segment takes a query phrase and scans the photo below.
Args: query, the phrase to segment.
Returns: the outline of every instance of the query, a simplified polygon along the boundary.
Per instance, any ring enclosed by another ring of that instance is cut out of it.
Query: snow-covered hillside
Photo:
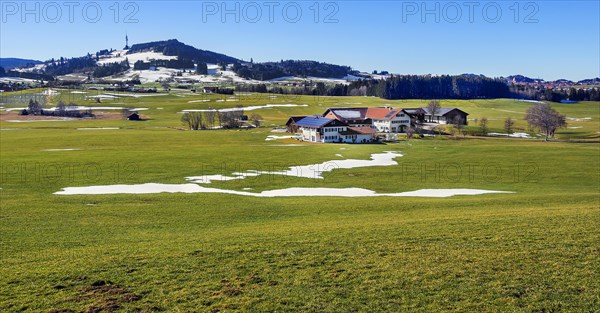
[[[121,63],[127,59],[131,68],[125,72],[111,76],[96,79],[117,82],[133,80],[138,80],[142,83],[151,83],[167,81],[173,83],[241,83],[256,84],[260,83],[273,84],[295,84],[301,82],[319,82],[339,84],[348,84],[354,81],[365,79],[365,77],[376,79],[385,79],[387,76],[364,73],[359,73],[360,76],[348,75],[342,78],[303,77],[291,76],[282,77],[263,82],[258,80],[246,79],[239,76],[228,66],[226,70],[222,69],[218,64],[207,64],[208,73],[205,75],[198,75],[195,68],[177,69],[162,67],[151,67],[145,70],[133,70],[134,64],[139,61],[148,63],[154,60],[168,61],[177,59],[177,56],[169,56],[165,55],[161,52],[135,50],[139,52],[131,53],[127,53],[134,50],[116,50],[104,55],[98,56],[98,60],[94,62],[99,66],[105,66],[112,63]],[[75,70],[74,73],[58,76],[58,80],[63,80],[85,82],[89,80],[90,76],[90,71]],[[46,64],[40,64],[30,68],[16,69],[23,72],[30,72],[43,73],[46,67]],[[187,66],[192,66],[189,61]],[[95,59],[96,55],[91,55]]]
[[[134,79],[138,79],[143,83],[148,83],[166,81],[170,81],[182,83],[199,82],[211,83],[224,82],[233,82],[256,83],[258,81],[248,80],[240,77],[233,72],[228,70],[223,70],[216,64],[207,64],[208,71],[208,75],[199,75],[195,73],[195,68],[177,69],[158,67],[145,70],[134,70],[132,65],[138,61],[149,62],[153,60],[173,60],[178,58],[175,56],[167,56],[159,52],[147,51],[149,52],[139,52],[127,54],[127,50],[120,50],[112,52],[109,56],[101,56],[98,65],[103,65],[117,62],[121,62],[127,59],[132,67],[131,69],[122,74],[104,78],[105,79],[115,81],[125,81]]]
[[[126,59],[128,60],[131,66],[138,61],[148,62],[152,60],[173,60],[178,58],[175,56],[167,56],[161,53],[149,51],[147,52],[140,52],[129,54],[127,54],[127,50],[117,50],[108,55],[104,56],[100,56],[100,60],[96,63],[99,65],[102,65],[110,63],[118,63],[122,62]]]

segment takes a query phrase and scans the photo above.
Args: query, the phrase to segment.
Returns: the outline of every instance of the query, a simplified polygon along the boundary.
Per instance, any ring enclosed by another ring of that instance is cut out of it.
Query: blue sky
[[[0,5],[0,57],[19,57],[45,60],[54,57],[73,57],[107,48],[123,48],[125,32],[133,43],[175,38],[201,49],[211,50],[247,60],[266,61],[285,59],[308,59],[350,66],[361,71],[383,70],[403,74],[453,74],[470,73],[498,76],[518,74],[550,80],[562,78],[578,80],[600,76],[600,1],[318,1],[270,1],[266,2],[236,1],[120,1],[117,9],[113,1],[54,2],[20,1],[2,1]]]

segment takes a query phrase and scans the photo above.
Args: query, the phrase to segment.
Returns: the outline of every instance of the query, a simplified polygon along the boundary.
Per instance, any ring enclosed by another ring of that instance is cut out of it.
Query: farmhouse
[[[414,123],[412,115],[401,109],[393,109],[389,107],[380,107],[376,108],[331,108],[325,111],[323,117],[338,119],[352,126],[359,127],[371,127],[380,133],[394,133],[405,132]]]
[[[443,124],[450,123],[460,123],[466,126],[468,113],[456,108],[442,108],[432,117],[427,108],[395,109],[388,107],[364,108],[329,108],[322,115],[308,116],[291,116],[286,123],[287,131],[291,133],[299,133],[302,140],[314,142],[367,143],[376,141],[377,137],[390,138],[394,134],[406,132],[408,129],[427,122]]]
[[[411,127],[412,123],[412,119],[410,115],[405,111],[401,109],[398,110],[387,107],[383,108],[369,108],[367,112],[367,116],[373,121],[373,126],[378,132],[385,133],[403,133]]]
[[[453,123],[456,124],[467,125],[467,117],[469,114],[457,108],[440,108],[433,116],[428,108],[420,108],[425,112],[424,117],[425,122],[443,124]]]
[[[323,117],[316,115],[318,116],[308,116],[294,122],[294,124],[301,136],[302,140],[314,142],[333,143],[369,143],[374,141],[375,137],[375,130],[367,126],[360,127],[350,126],[344,122],[336,119]]]

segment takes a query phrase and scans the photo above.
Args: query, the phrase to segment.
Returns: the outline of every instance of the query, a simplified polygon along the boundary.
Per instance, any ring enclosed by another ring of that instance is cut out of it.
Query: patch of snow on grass
[[[174,185],[147,183],[149,184],[129,185],[112,185],[100,186],[78,187],[69,187],[65,188],[61,191],[54,193],[58,195],[71,195],[82,194],[89,195],[112,194],[145,194],[168,193],[195,193],[202,192],[202,187],[196,184],[172,184]]]
[[[79,187],[66,187],[54,194],[59,195],[86,195],[109,194],[144,194],[167,193],[214,193],[268,198],[277,197],[375,197],[383,196],[396,197],[448,197],[460,195],[474,195],[504,193],[511,193],[513,192],[474,189],[425,189],[396,193],[378,193],[371,190],[359,188],[298,188],[298,187],[265,191],[258,193],[203,187],[197,184],[207,184],[213,181],[221,181],[240,180],[249,177],[254,177],[265,174],[269,174],[322,179],[322,174],[340,168],[344,169],[375,166],[389,166],[398,164],[394,159],[403,155],[390,151],[371,155],[371,160],[356,160],[352,159],[331,161],[317,164],[303,166],[291,167],[287,170],[272,172],[249,171],[244,173],[232,173],[233,176],[211,175],[186,177],[192,183],[182,184],[160,184],[152,183],[133,185],[114,185]],[[244,190],[251,190],[251,188],[244,188]]]
[[[233,176],[214,175],[187,177],[186,179],[191,182],[204,184],[209,183],[213,180],[218,180],[222,181],[231,180],[240,180],[249,177],[253,177],[261,175],[277,175],[315,179],[324,179],[323,174],[338,169],[349,169],[366,167],[387,166],[397,165],[398,164],[394,159],[398,157],[402,157],[402,154],[395,152],[390,151],[377,154],[372,154],[370,160],[364,160],[352,159],[327,161],[319,164],[315,164],[300,166],[294,166],[290,167],[286,170],[276,171],[258,171],[254,170],[241,173],[232,173]]]
[[[63,151],[80,151],[83,149],[77,148],[63,148],[61,149],[45,149],[41,151],[45,151],[50,152]]]
[[[42,95],[48,96],[52,96],[60,94],[58,91],[52,89],[48,89],[43,92],[42,91]]]
[[[124,110],[125,108],[123,107],[99,107],[93,106],[95,107],[83,106],[68,106],[63,109],[66,111],[72,111],[93,110]],[[127,108],[130,111],[141,111],[148,110],[148,108]],[[47,108],[43,110],[45,111],[55,111],[58,109],[55,107],[53,108]]]
[[[278,136],[270,135],[264,140],[267,141],[272,141],[282,139],[292,139],[297,137],[295,136]]]
[[[206,112],[215,111],[224,112],[247,111],[257,110],[262,109],[266,109],[278,107],[305,107],[309,105],[303,104],[299,105],[295,104],[265,104],[267,105],[256,106],[240,107],[220,109],[194,109],[184,110],[181,112]],[[224,102],[224,100],[217,100],[217,102]]]
[[[77,128],[77,130],[118,130],[121,128],[117,127],[100,127],[96,128]]]
[[[509,135],[508,134],[500,133],[488,133],[488,135],[493,136],[506,136],[514,138],[532,138],[529,134],[525,133],[521,133],[517,132],[519,133],[513,133]]]
[[[524,100],[522,99],[517,101],[532,103],[542,103],[540,104],[546,103],[542,101],[532,100]]]
[[[580,122],[592,120],[592,118],[591,117],[579,118],[567,117],[567,120]]]
[[[37,122],[61,122],[77,120],[76,118],[71,118],[63,117],[65,118],[58,119],[54,119],[36,120],[6,120],[6,122],[18,123]]]
[[[194,184],[165,184],[147,183],[149,184],[129,185],[113,185],[81,187],[67,187],[62,190],[55,193],[57,195],[90,195],[113,194],[146,194],[169,193],[215,193],[246,196],[269,198],[278,197],[392,197],[433,197],[440,198],[463,195],[505,194],[513,192],[472,189],[424,189],[413,191],[397,193],[384,193],[380,194],[368,189],[356,188],[290,188],[265,191],[258,193],[204,187]],[[244,190],[251,190],[251,188],[244,188]]]

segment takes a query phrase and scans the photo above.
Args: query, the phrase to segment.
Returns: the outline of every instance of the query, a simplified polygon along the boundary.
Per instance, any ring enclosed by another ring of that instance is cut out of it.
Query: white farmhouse
[[[375,130],[370,127],[353,127],[339,120],[330,118],[326,118],[319,116],[308,116],[296,121],[289,121],[288,123],[293,123],[302,140],[311,142],[334,143],[370,143],[374,141],[375,137]]]
[[[411,125],[411,117],[408,113],[401,109],[392,109],[388,107],[382,108],[369,108],[367,112],[367,117],[372,120],[372,125],[378,132],[383,133],[404,133]]]

